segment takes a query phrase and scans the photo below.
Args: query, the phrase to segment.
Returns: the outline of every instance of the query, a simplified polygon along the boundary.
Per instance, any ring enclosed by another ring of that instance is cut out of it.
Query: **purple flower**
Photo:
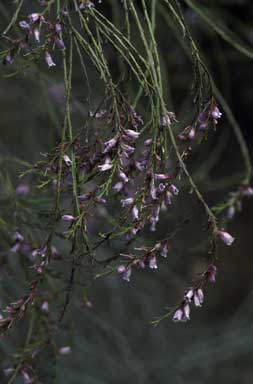
[[[167,174],[156,174],[154,175],[155,179],[156,180],[163,181],[166,180],[167,180],[171,177]]]
[[[118,275],[119,273],[122,277],[122,279],[128,282],[130,281],[131,274],[132,270],[131,272],[131,267],[125,267],[124,265],[120,265],[117,269]]]
[[[24,236],[17,230],[14,235],[14,241],[19,242],[23,242],[24,240]]]
[[[128,129],[124,131],[124,135],[125,139],[127,139],[127,138],[131,140],[129,141],[134,141],[139,137],[140,133],[130,129]],[[126,134],[127,137],[125,137]]]
[[[150,220],[150,230],[151,232],[155,232],[156,230],[156,226],[157,222],[154,217],[151,217]]]
[[[201,307],[202,303],[203,305],[204,297],[203,290],[199,288],[190,288],[188,292],[185,295],[185,300],[190,303],[193,300],[196,307]]]
[[[211,111],[211,115],[215,122],[217,123],[217,119],[221,118],[222,114],[217,106],[215,106]]]
[[[227,245],[230,246],[234,242],[235,238],[230,235],[229,233],[222,230],[219,230],[217,233],[217,234],[222,241]]]
[[[174,314],[173,319],[174,322],[184,322],[188,320],[190,320],[190,307],[188,303],[184,303],[180,308],[178,308]]]
[[[123,189],[124,185],[123,182],[120,181],[116,183],[113,187],[114,191],[119,192]]]
[[[19,196],[26,196],[28,193],[29,195],[30,189],[29,185],[21,183],[21,184],[18,185],[16,189],[16,194]]]
[[[152,200],[156,200],[157,198],[157,192],[154,182],[153,178],[150,185],[150,195],[152,199]]]
[[[161,183],[160,183],[157,189],[157,191],[159,194],[163,193],[166,187],[165,188],[165,184]]]
[[[67,355],[71,353],[71,347],[69,346],[66,346],[59,348],[59,353],[62,355]]]
[[[95,197],[95,202],[98,204],[106,204],[106,199],[101,197],[97,197],[96,199]]]
[[[30,26],[27,22],[23,20],[24,21],[20,21],[19,24],[20,28],[24,30],[29,31],[30,30]]]
[[[139,161],[134,161],[135,168],[141,172],[143,172],[145,169],[147,164],[147,160],[143,160]]]
[[[207,276],[208,282],[212,284],[216,282],[217,268],[215,265],[211,264],[208,267],[207,272]]]
[[[117,271],[120,275],[121,274],[125,272],[127,268],[123,265],[119,265],[121,266],[118,266]]]
[[[20,371],[23,381],[23,384],[32,384],[34,382],[32,378],[30,376],[26,370],[22,369]]]
[[[190,126],[187,126],[178,136],[179,139],[183,141],[190,140],[190,141],[194,140],[196,132],[194,127]]]
[[[204,131],[206,131],[208,129],[209,119],[209,114],[206,112],[201,112],[199,115],[198,119],[199,125],[199,130]]]
[[[163,242],[162,245],[162,246],[160,254],[161,256],[166,258],[168,254],[168,242],[167,240]]]
[[[112,165],[111,160],[108,156],[105,160],[105,163],[101,165],[98,166],[98,170],[101,172],[103,172],[109,170],[113,167],[113,163]]]
[[[34,28],[33,32],[34,38],[37,43],[40,43],[40,32],[39,28]]]
[[[236,212],[235,208],[232,204],[227,210],[227,217],[228,219],[232,219],[234,216]]]
[[[126,174],[122,171],[120,171],[118,175],[121,181],[124,181],[122,182],[126,183],[130,180],[129,179]]]
[[[49,68],[55,66],[57,65],[53,62],[53,60],[51,54],[47,51],[45,51],[45,60]]]
[[[42,21],[40,20],[44,18],[38,13],[32,13],[34,14],[30,14],[28,17],[29,23],[32,24],[39,21]]]
[[[100,119],[104,118],[107,114],[107,110],[102,110],[98,111],[94,113],[91,110],[89,114],[91,116],[89,117],[93,117],[99,119]]]
[[[68,16],[68,12],[66,8],[63,8],[61,12],[64,17],[67,17]]]
[[[242,190],[242,195],[248,197],[249,197],[253,196],[253,188],[250,186],[246,187],[245,186]]]
[[[3,60],[3,64],[5,65],[9,65],[13,64],[14,60],[14,50],[10,50],[6,55]]]
[[[42,304],[40,310],[41,308],[41,311],[45,313],[49,313],[49,305],[48,301],[44,301]]]
[[[176,117],[174,113],[173,112],[169,112],[167,111],[161,118],[161,126],[164,127],[171,125],[172,121],[176,121]]]
[[[204,299],[204,297],[203,290],[199,288],[197,289],[195,289],[194,292],[193,300],[196,307],[201,307],[203,303]]]
[[[123,208],[127,207],[133,203],[134,199],[131,197],[128,198],[120,200],[121,204]]]
[[[147,139],[144,141],[144,145],[146,146],[150,146],[153,142],[153,139],[149,138],[151,139]]]
[[[54,27],[55,32],[58,34],[62,31],[62,28],[60,23],[56,23]]]
[[[149,260],[149,268],[152,269],[156,269],[158,268],[157,264],[157,260],[155,255],[152,255]]]
[[[150,219],[150,231],[154,232],[155,230],[156,232],[156,225],[159,220],[160,208],[160,206],[157,206],[153,211],[151,216]]]
[[[80,195],[79,194],[78,199],[81,201],[86,201],[90,199],[91,195],[91,193],[88,193]]]
[[[64,50],[65,49],[65,45],[63,40],[58,37],[55,37],[55,42],[57,46],[60,50]]]
[[[72,162],[69,157],[68,155],[64,155],[63,158],[63,159],[67,166],[71,166]]]
[[[8,377],[12,375],[14,371],[14,368],[12,367],[7,368],[3,369],[4,374],[7,378]]]
[[[194,127],[190,127],[192,128],[190,129],[188,135],[188,139],[192,141],[193,140],[194,140],[196,133],[196,131]]]
[[[123,154],[127,157],[128,157],[134,153],[135,152],[135,148],[134,148],[131,146],[126,144],[122,144]]]
[[[169,191],[174,195],[178,195],[179,194],[179,190],[178,189],[175,185],[171,184],[169,187]]]
[[[145,269],[146,266],[144,261],[143,260],[139,260],[137,264],[138,267],[142,269]]]
[[[108,152],[113,148],[115,147],[118,141],[118,139],[119,138],[115,137],[109,140],[104,143],[104,148],[103,153],[107,153]]]
[[[132,209],[131,213],[132,215],[132,220],[134,221],[139,219],[139,211],[137,206],[135,205]]]
[[[70,222],[74,222],[76,220],[75,217],[74,217],[71,215],[63,215],[62,218],[63,221]]]
[[[167,191],[165,197],[164,201],[166,206],[171,205],[172,203],[172,193],[169,191]]]
[[[132,227],[134,228],[130,228],[132,229],[128,232],[126,237],[128,241],[134,238],[139,231],[140,229],[137,227]]]

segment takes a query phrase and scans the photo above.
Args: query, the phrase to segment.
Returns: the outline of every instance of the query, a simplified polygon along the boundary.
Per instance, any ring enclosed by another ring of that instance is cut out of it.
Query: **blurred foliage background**
[[[253,378],[253,297],[252,274],[253,266],[252,251],[253,205],[252,200],[246,200],[241,213],[236,215],[228,230],[236,237],[235,245],[228,250],[222,245],[219,250],[220,259],[217,284],[209,289],[203,308],[192,312],[192,321],[182,324],[175,324],[170,321],[163,321],[156,329],[149,323],[166,308],[179,300],[194,276],[203,269],[205,254],[201,246],[201,215],[183,229],[184,242],[177,240],[173,241],[168,259],[161,263],[157,271],[136,272],[129,285],[116,276],[109,276],[92,282],[87,271],[78,275],[79,286],[74,287],[73,297],[62,326],[62,332],[58,341],[59,345],[71,345],[72,351],[70,355],[61,357],[56,363],[48,354],[41,369],[48,378],[44,383],[59,382],[72,384],[129,383],[143,384],[156,383],[188,384],[250,383]],[[11,77],[7,77],[13,70],[2,70],[0,79],[1,131],[0,135],[2,180],[2,188],[7,186],[6,168],[11,176],[9,182],[15,187],[18,183],[18,175],[23,169],[23,162],[33,163],[37,161],[59,141],[63,101],[63,86],[60,70],[48,70],[43,62],[38,62],[35,66]],[[253,35],[253,8],[251,0],[213,0],[197,2],[200,9],[207,10],[211,24],[187,2],[183,9],[187,23],[219,88],[236,117],[252,153],[253,140],[252,127],[253,115],[252,60],[214,30],[213,25],[234,31],[252,55]],[[210,133],[207,141],[194,153],[191,165],[198,185],[210,202],[221,199],[231,190],[235,189],[243,171],[243,164],[237,142],[228,120],[224,117],[215,132]],[[179,120],[188,115],[192,69],[189,59],[170,25],[172,18],[159,9],[157,17],[156,32],[163,65],[164,84],[167,94],[168,104],[172,106]],[[10,298],[17,297],[25,289],[24,280],[25,273],[15,255],[10,255],[12,268],[6,272],[4,265],[5,256],[0,243],[0,277],[2,282],[0,306],[4,306]],[[3,367],[8,365],[8,353],[14,353],[24,341],[26,322],[20,321],[16,332],[11,332],[1,343],[0,350]],[[73,108],[77,111],[76,126],[82,124],[87,113],[84,101],[87,97],[87,89],[79,85],[82,74],[79,65],[74,66],[74,89],[75,101]],[[0,30],[4,29],[14,9],[13,2],[5,0],[0,3]],[[116,24],[121,22],[119,7],[112,1],[103,1],[101,8]],[[89,74],[94,100],[98,99],[100,90],[90,67]],[[188,199],[180,201],[186,212],[194,203],[190,195]],[[108,45],[107,55],[112,66],[118,59]],[[37,8],[37,0],[24,7],[24,15]],[[110,256],[113,251],[109,246],[102,250],[104,258]],[[6,215],[13,216],[14,210],[9,204]],[[173,217],[169,223],[164,221],[161,226],[173,225]],[[4,383],[6,379],[1,371],[0,382]],[[91,308],[85,304],[87,297],[92,304]],[[145,116],[145,106],[140,112]]]

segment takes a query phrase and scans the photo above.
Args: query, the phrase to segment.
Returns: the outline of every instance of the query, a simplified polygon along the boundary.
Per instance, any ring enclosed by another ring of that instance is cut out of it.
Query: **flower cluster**
[[[194,303],[195,307],[201,307],[204,301],[204,294],[203,290],[208,283],[214,284],[216,280],[217,268],[214,264],[210,264],[207,270],[203,273],[202,278],[195,286],[188,289],[184,296],[183,300],[180,305],[176,310],[173,316],[173,322],[184,322],[190,319],[190,303]]]
[[[153,247],[145,247],[135,248],[135,250],[143,252],[142,256],[137,256],[130,254],[127,255],[123,254],[122,255],[126,260],[125,264],[119,265],[117,269],[118,274],[122,277],[123,280],[129,282],[131,277],[133,268],[141,269],[145,269],[147,267],[153,270],[158,268],[157,260],[157,256],[161,256],[165,258],[167,257],[169,248],[169,243],[167,239],[166,239],[161,242],[156,243]]]
[[[199,114],[198,119],[198,130],[206,132],[211,124],[214,128],[218,124],[218,120],[221,118],[222,114],[214,100],[211,100],[205,107],[204,111]]]
[[[28,15],[26,19],[20,21],[18,25],[20,29],[24,32],[24,36],[19,39],[13,39],[7,38],[8,42],[11,44],[11,48],[7,52],[2,62],[6,65],[14,63],[15,56],[22,52],[27,56],[33,54],[36,56],[40,51],[44,53],[45,60],[48,66],[51,67],[56,65],[53,60],[50,51],[50,46],[57,46],[59,50],[64,50],[65,46],[64,42],[61,36],[62,34],[62,24],[57,21],[54,22],[46,20],[45,16],[39,13],[33,13]]]

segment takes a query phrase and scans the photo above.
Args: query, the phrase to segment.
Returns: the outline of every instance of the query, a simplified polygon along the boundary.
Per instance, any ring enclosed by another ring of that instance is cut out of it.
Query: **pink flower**
[[[30,24],[32,24],[36,22],[41,21],[41,19],[44,19],[43,16],[42,16],[38,13],[33,13],[29,15],[28,18]]]
[[[229,233],[222,230],[219,230],[217,233],[217,234],[222,241],[227,245],[230,246],[234,242],[235,238],[230,235]]]
[[[74,217],[71,215],[63,215],[62,218],[63,221],[70,222],[74,222],[76,220],[75,217]]]
[[[193,300],[196,307],[201,307],[203,303],[204,299],[204,297],[203,290],[199,288],[195,290],[194,289],[194,293]]]
[[[178,189],[175,185],[171,184],[169,187],[169,191],[174,195],[178,195],[179,194],[179,190]]]
[[[200,307],[202,304],[204,300],[204,297],[203,290],[199,288],[190,288],[186,294],[185,295],[185,300],[190,303],[193,300],[196,307]]]
[[[120,265],[117,270],[118,274],[120,274],[122,277],[122,279],[128,282],[130,281],[131,274],[132,270],[131,272],[131,267],[125,267],[124,265]]]
[[[154,175],[155,179],[156,180],[163,181],[166,180],[167,180],[171,177],[167,174],[156,174]]]
[[[24,196],[28,194],[29,194],[30,190],[30,189],[29,185],[22,183],[18,185],[16,189],[16,194],[19,196]]]
[[[180,308],[178,308],[174,314],[173,319],[174,322],[184,322],[188,320],[190,320],[190,307],[188,303],[184,303]]]
[[[187,126],[178,136],[178,138],[182,141],[190,140],[190,141],[194,140],[196,132],[194,127],[190,126]]]
[[[208,282],[212,284],[215,283],[216,279],[217,271],[217,267],[215,265],[211,264],[208,267],[206,274],[207,274],[207,278]]]
[[[221,118],[222,114],[217,106],[215,106],[211,111],[211,115],[215,122],[217,123],[217,119]]]

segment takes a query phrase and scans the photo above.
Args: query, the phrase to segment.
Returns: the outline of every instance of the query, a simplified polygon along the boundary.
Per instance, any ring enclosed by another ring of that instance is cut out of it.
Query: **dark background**
[[[92,309],[85,307],[77,298],[73,301],[63,325],[63,332],[58,344],[72,346],[72,354],[60,359],[57,369],[58,382],[74,384],[127,383],[145,384],[154,383],[190,384],[251,383],[253,379],[253,290],[252,281],[253,261],[252,257],[253,213],[253,200],[244,200],[242,213],[237,214],[228,229],[237,238],[231,249],[221,245],[219,249],[219,266],[217,283],[207,291],[203,309],[193,310],[191,321],[184,324],[175,324],[170,320],[163,321],[156,329],[149,322],[164,312],[164,308],[178,302],[192,279],[205,266],[205,252],[201,246],[201,227],[197,221],[185,228],[184,237],[173,242],[169,257],[159,265],[158,271],[136,272],[128,285],[116,275],[96,280],[88,289],[88,295],[93,304]],[[1,70],[0,87],[1,124],[0,145],[3,167],[9,168],[15,184],[19,183],[17,176],[22,167],[7,161],[9,157],[15,157],[32,163],[40,159],[40,154],[49,151],[59,138],[62,100],[56,101],[52,94],[55,88],[61,93],[61,72],[48,71],[39,61],[37,71],[29,70],[15,77],[6,78],[9,69]],[[252,61],[220,38],[190,9],[184,8],[185,17],[209,68],[241,127],[243,134],[252,154],[253,137],[252,130],[253,113]],[[208,141],[195,157],[192,166],[195,172],[202,166],[199,185],[209,201],[213,202],[224,198],[229,191],[234,190],[244,169],[239,147],[225,115],[215,132],[211,133]],[[191,64],[162,19],[157,19],[157,34],[165,63],[166,80],[168,88],[168,99],[172,98],[178,118],[185,114],[191,79]],[[239,34],[252,51],[253,39],[253,8],[251,0],[229,0],[225,1],[203,1],[230,29]],[[6,351],[15,351],[19,341],[18,335],[11,335],[2,345],[3,364],[6,364]],[[77,101],[82,106],[85,90],[79,88],[80,72],[77,65],[74,72],[74,90]],[[217,146],[221,148],[210,169],[205,169],[205,161]],[[13,8],[9,1],[3,1],[1,7],[12,13]],[[192,197],[182,201],[186,210],[192,208]],[[49,358],[43,370],[51,372],[53,368]],[[92,82],[95,96],[100,92],[93,77]],[[2,13],[0,20],[1,31],[7,23]],[[109,14],[108,6],[105,1],[102,8]],[[110,255],[111,249],[104,249],[105,254]],[[54,112],[47,107],[53,103]],[[82,121],[85,110],[83,112],[78,116]],[[167,225],[165,220],[160,226]]]

